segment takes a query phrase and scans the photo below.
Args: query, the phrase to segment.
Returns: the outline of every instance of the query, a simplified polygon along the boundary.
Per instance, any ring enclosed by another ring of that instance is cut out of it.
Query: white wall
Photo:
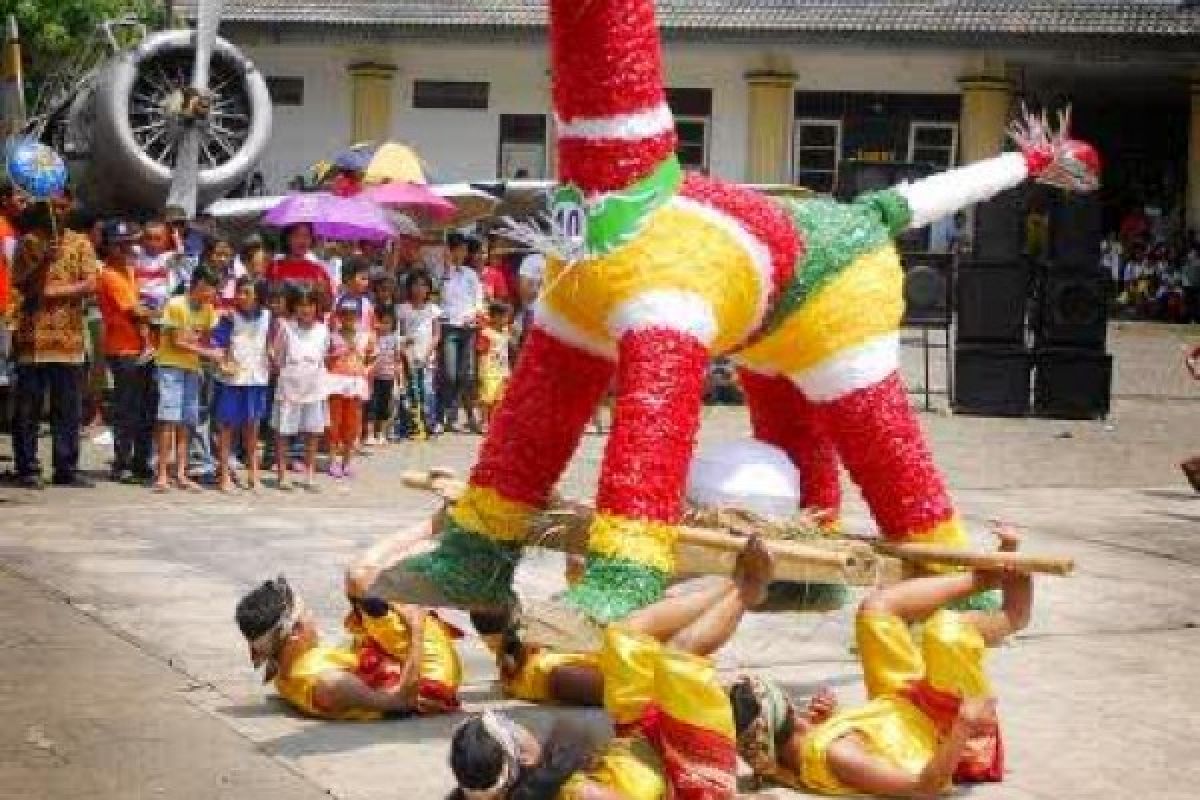
[[[392,137],[414,145],[442,180],[483,180],[495,177],[500,113],[547,113],[550,107],[546,52],[538,44],[394,41],[361,45],[332,41],[323,46],[316,44],[243,43],[247,51],[267,76],[297,76],[305,78],[305,105],[301,108],[276,108],[275,137],[263,167],[270,189],[279,189],[294,173],[350,144],[350,64],[370,60],[396,65]],[[798,90],[825,90],[957,93],[957,78],[967,70],[967,53],[948,51],[911,51],[856,48],[772,47],[694,43],[669,43],[666,52],[668,86],[713,89],[713,116],[710,132],[710,164],[713,174],[736,181],[744,178],[747,136],[747,94],[744,76],[749,71],[769,68],[796,72]],[[412,84],[415,79],[488,81],[491,85],[490,106],[486,111],[412,109]]]

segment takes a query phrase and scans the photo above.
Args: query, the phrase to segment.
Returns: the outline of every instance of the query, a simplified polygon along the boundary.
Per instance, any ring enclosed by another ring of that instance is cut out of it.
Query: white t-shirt
[[[528,282],[533,284],[535,292],[539,289],[543,280],[546,266],[546,258],[542,253],[534,252],[524,258],[521,262],[519,269],[519,276],[523,282]]]
[[[442,316],[442,309],[434,303],[427,302],[420,308],[416,308],[409,303],[402,303],[397,310],[397,330],[407,339],[405,353],[413,366],[425,366],[434,361],[436,355],[434,351],[434,323]]]
[[[443,320],[445,324],[455,326],[464,326],[473,322],[478,312],[484,308],[484,297],[482,284],[476,272],[468,267],[448,268],[443,277],[441,288],[441,304],[443,311]]]

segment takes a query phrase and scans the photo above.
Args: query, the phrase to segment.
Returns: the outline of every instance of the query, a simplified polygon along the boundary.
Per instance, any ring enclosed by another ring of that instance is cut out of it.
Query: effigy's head
[[[1029,166],[1031,177],[1039,183],[1072,192],[1087,193],[1097,190],[1100,186],[1101,160],[1093,145],[1071,136],[1071,112],[1069,106],[1058,114],[1057,125],[1051,124],[1046,113],[1034,114],[1023,106],[1021,117],[1010,125],[1009,136],[1022,150]]]
[[[1069,191],[1084,193],[1096,191],[1100,186],[1100,177],[1102,166],[1099,154],[1091,144],[1078,139],[1069,139],[1064,142],[1053,166],[1041,180],[1041,182]]]

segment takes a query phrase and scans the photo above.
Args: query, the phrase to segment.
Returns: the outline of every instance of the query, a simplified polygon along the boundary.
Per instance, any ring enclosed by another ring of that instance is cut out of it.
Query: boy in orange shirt
[[[114,457],[111,479],[122,483],[145,482],[153,476],[149,465],[157,403],[157,391],[153,364],[142,357],[147,348],[148,321],[153,312],[141,304],[136,269],[136,243],[140,233],[126,220],[113,220],[105,226],[103,240],[104,267],[98,281],[98,302],[104,326],[103,353],[113,378],[113,413]]]

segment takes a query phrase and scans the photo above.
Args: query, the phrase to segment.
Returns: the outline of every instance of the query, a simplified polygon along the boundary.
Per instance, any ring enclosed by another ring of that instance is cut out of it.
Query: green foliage
[[[97,24],[107,19],[115,19],[131,14],[153,27],[161,23],[166,12],[162,0],[0,0],[0,24],[11,14],[16,16],[21,36],[26,86],[35,96],[39,84],[57,67],[70,61],[90,41]]]

